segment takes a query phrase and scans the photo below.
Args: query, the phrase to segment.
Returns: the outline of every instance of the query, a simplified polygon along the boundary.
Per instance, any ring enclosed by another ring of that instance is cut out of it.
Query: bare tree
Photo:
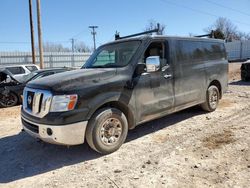
[[[66,47],[59,43],[47,42],[43,44],[44,53],[45,52],[70,52],[73,50],[69,47]],[[77,52],[90,52],[94,50],[92,49],[83,42],[76,42],[74,46],[74,51]],[[38,49],[38,47],[35,48]]]
[[[44,52],[70,52],[70,49],[66,47],[65,47],[61,44],[49,42],[47,42],[43,44],[43,48]],[[36,48],[38,48],[37,46]]]
[[[148,23],[145,28],[144,31],[147,31],[152,30],[157,28],[157,22],[154,20],[152,19],[148,21]],[[159,31],[158,35],[159,33],[159,35],[163,35],[165,30],[165,26],[166,27],[164,24],[160,24]]]
[[[240,32],[239,30],[238,35],[241,40],[250,40],[250,33]]]
[[[94,51],[92,49],[83,42],[77,42],[75,45],[75,51],[78,52],[89,52]]]
[[[238,30],[237,26],[232,23],[231,20],[228,19],[223,17],[220,17],[215,21],[216,22],[207,28],[203,30],[208,33],[212,30],[219,32],[220,32],[224,35],[224,39],[226,39],[228,41],[236,40],[249,39],[249,36],[250,34],[243,33]]]

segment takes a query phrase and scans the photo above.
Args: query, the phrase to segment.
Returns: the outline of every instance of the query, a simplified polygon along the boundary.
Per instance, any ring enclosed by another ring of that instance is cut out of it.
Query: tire
[[[246,71],[244,70],[242,70],[241,73],[241,80],[243,81],[247,81]]]
[[[202,109],[208,112],[210,112],[215,111],[218,106],[220,95],[218,88],[216,86],[212,85],[213,86],[209,86],[208,90],[207,88],[206,97],[206,102],[205,102],[202,104],[201,105]]]
[[[18,99],[17,95],[15,93],[11,92],[10,92],[6,95],[0,94],[0,107],[6,108],[8,107],[12,107],[17,105],[19,100]]]
[[[91,148],[98,152],[102,154],[108,154],[113,152],[119,149],[120,147],[124,142],[127,136],[128,130],[128,124],[126,116],[119,110],[115,108],[105,108],[96,112],[91,118],[87,127],[86,132],[86,138],[87,142]]]

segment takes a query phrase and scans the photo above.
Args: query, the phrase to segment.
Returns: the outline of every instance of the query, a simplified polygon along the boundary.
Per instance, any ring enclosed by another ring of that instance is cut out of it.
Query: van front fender
[[[107,105],[108,104],[115,104],[122,108],[124,108],[119,110],[123,111],[128,117],[127,118],[131,119],[130,125],[133,126],[135,125],[134,116],[135,112],[134,105],[135,107],[134,100],[131,98],[132,97],[120,92],[107,92],[109,93],[100,94],[97,96],[96,96],[89,102],[88,107],[90,109],[88,115],[87,114],[87,119],[89,120],[95,112],[103,106]],[[128,121],[130,121],[129,119]],[[125,111],[127,112],[124,112]]]

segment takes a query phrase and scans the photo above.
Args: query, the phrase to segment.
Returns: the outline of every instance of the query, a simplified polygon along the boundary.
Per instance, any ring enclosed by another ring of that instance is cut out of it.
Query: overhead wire
[[[72,38],[76,38],[83,33],[88,31],[88,29],[85,29],[80,32],[71,37]]]
[[[180,4],[167,0],[160,0],[161,2],[173,5],[175,6],[184,8],[192,11],[198,13],[205,15],[207,15],[218,18],[222,16],[217,15],[204,11],[200,10],[184,5]],[[250,26],[250,24],[239,21],[234,19],[230,19],[230,20],[239,24],[246,25]]]
[[[209,0],[203,0],[211,4],[213,4],[220,7],[227,9],[232,11],[237,12],[243,15],[250,16],[250,14],[247,13],[234,8],[232,8],[228,6],[226,6],[222,4]]]
[[[4,41],[0,41],[1,44],[27,44],[31,42],[10,42]]]

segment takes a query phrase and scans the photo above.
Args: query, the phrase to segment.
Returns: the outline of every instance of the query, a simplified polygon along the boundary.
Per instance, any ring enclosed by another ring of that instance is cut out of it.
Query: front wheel
[[[0,92],[0,107],[6,108],[9,107],[16,106],[18,103],[18,98],[16,94],[12,92],[7,93],[9,94],[1,94]]]
[[[206,101],[202,104],[201,105],[202,109],[206,111],[210,112],[214,111],[218,107],[219,99],[220,96],[218,88],[216,86],[212,85],[213,86],[209,86],[209,87],[206,94]]]
[[[90,120],[86,130],[86,138],[87,142],[91,148],[102,154],[108,154],[113,152],[119,149],[120,147],[124,142],[127,136],[128,130],[128,124],[127,119],[123,112],[115,108],[105,108],[98,111],[94,114]]]

